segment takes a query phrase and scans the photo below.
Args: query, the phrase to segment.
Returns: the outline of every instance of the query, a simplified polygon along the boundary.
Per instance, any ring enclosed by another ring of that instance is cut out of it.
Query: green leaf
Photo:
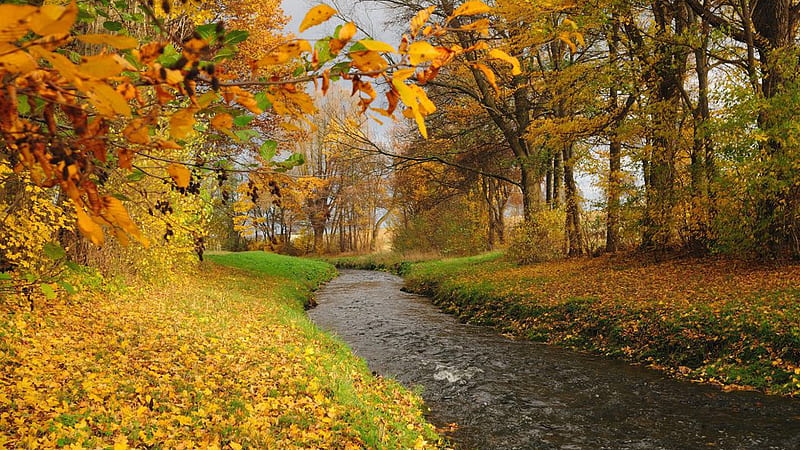
[[[55,291],[51,285],[43,283],[39,285],[42,292],[47,299],[52,299],[56,298],[56,294]]]
[[[235,117],[233,120],[234,125],[241,127],[243,127],[249,124],[255,117],[256,116],[250,115],[240,115],[242,116]]]
[[[28,101],[28,97],[25,95],[19,95],[18,98],[18,114],[21,115],[27,115],[30,111],[30,105]]]
[[[4,272],[0,272],[0,280],[11,280],[12,278],[11,274]]]
[[[141,181],[141,180],[145,178],[146,174],[142,171],[136,168],[133,172],[126,177],[128,181],[135,182]]]
[[[217,40],[217,23],[208,23],[210,24],[203,25],[196,27],[196,32],[204,39],[210,44],[214,44]]]
[[[174,65],[182,56],[175,48],[172,44],[168,44],[170,45],[165,46],[162,55],[156,60],[161,64],[166,67],[170,67]]]
[[[359,42],[357,42],[350,46],[348,50],[349,53],[353,52],[370,50],[368,48]]]
[[[243,141],[248,141],[252,138],[260,136],[257,131],[250,129],[243,130],[236,130],[232,133],[239,139]]]
[[[265,92],[256,93],[254,97],[257,102],[258,106],[262,111],[266,111],[272,107],[272,103],[267,97]]]
[[[330,51],[330,38],[325,38],[327,39],[316,41],[315,48],[317,52],[318,60],[320,65],[324,64],[334,58]]]
[[[271,140],[267,140],[260,146],[259,151],[261,156],[265,161],[269,161],[276,155],[277,151],[277,142]]]
[[[299,153],[295,153],[285,160],[273,164],[279,169],[279,171],[283,172],[297,166],[301,165],[305,163],[305,158],[303,154]]]
[[[350,62],[340,62],[335,65],[331,68],[331,72],[330,72],[332,76],[335,75],[343,74],[349,72],[350,68]]]
[[[66,252],[61,246],[56,243],[46,243],[43,248],[43,253],[49,258],[53,260],[58,260],[66,257]]]
[[[122,194],[118,193],[112,193],[111,196],[121,201],[130,201],[130,198]]]
[[[244,41],[249,37],[249,33],[244,30],[233,30],[226,34],[223,40],[223,45],[227,46],[231,45],[235,45],[240,43]]]
[[[226,46],[218,51],[213,59],[213,61],[217,62],[225,60],[235,58],[237,51],[236,47],[232,46]]]
[[[58,284],[69,294],[75,294],[77,291],[77,289],[69,283],[65,281],[60,281]]]
[[[123,26],[122,23],[115,21],[106,21],[102,24],[104,28],[110,31],[118,31],[122,30]]]

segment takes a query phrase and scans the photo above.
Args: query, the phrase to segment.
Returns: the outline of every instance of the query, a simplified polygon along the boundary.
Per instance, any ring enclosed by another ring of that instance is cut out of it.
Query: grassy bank
[[[420,399],[391,381],[372,377],[364,362],[354,357],[342,343],[318,331],[307,319],[302,308],[314,288],[334,275],[333,267],[323,263],[256,252],[213,256],[198,274],[188,275],[180,283],[149,292],[76,298],[42,304],[33,313],[5,306],[0,317],[0,448],[64,447],[149,448],[418,448],[435,446],[438,438],[422,416]]]
[[[410,265],[405,272],[408,289],[431,295],[441,308],[473,323],[495,326],[505,331],[535,340],[622,358],[651,365],[680,377],[725,385],[727,389],[753,388],[774,394],[800,396],[800,265],[762,265],[726,260],[694,259],[649,263],[627,256],[574,260],[519,266],[504,260],[500,253],[427,262]]]

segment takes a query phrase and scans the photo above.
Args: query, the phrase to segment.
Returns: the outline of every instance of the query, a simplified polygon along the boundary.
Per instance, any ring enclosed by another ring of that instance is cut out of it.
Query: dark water
[[[590,356],[532,342],[511,340],[485,328],[459,323],[452,317],[439,312],[426,298],[400,291],[402,279],[388,274],[368,271],[346,271],[317,293],[318,306],[308,314],[320,327],[340,336],[380,375],[396,378],[406,386],[423,386],[423,396],[430,409],[429,419],[439,427],[455,421],[460,426],[450,437],[463,448],[498,449],[694,449],[713,448],[736,449],[800,449],[800,401],[766,396],[750,392],[723,393],[716,388],[671,380],[654,371],[613,360]]]

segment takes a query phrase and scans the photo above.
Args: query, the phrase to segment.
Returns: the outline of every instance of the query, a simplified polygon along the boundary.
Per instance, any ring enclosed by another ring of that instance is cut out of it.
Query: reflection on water
[[[389,274],[367,271],[345,271],[316,294],[319,305],[308,313],[315,323],[341,337],[380,375],[394,377],[408,387],[421,385],[432,423],[441,426],[454,422],[460,426],[451,436],[463,448],[498,449],[688,449],[711,448],[738,449],[800,449],[800,401],[766,396],[750,392],[723,393],[716,388],[676,381],[651,370],[608,359],[586,355],[533,342],[507,339],[490,329],[459,323],[452,317],[438,311],[427,298],[400,291],[402,279]]]

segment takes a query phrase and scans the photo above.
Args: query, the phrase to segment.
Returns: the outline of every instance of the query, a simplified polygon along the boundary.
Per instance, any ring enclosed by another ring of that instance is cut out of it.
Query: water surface
[[[673,380],[655,371],[616,360],[582,354],[534,342],[509,339],[488,328],[464,324],[439,311],[426,297],[401,292],[402,278],[380,272],[347,270],[317,293],[318,306],[308,313],[317,325],[339,336],[380,375],[395,378],[408,387],[421,386],[431,422],[440,427],[455,422],[459,428],[449,436],[462,448],[497,449],[800,449],[800,400],[767,396],[752,392],[722,393],[718,388]]]

